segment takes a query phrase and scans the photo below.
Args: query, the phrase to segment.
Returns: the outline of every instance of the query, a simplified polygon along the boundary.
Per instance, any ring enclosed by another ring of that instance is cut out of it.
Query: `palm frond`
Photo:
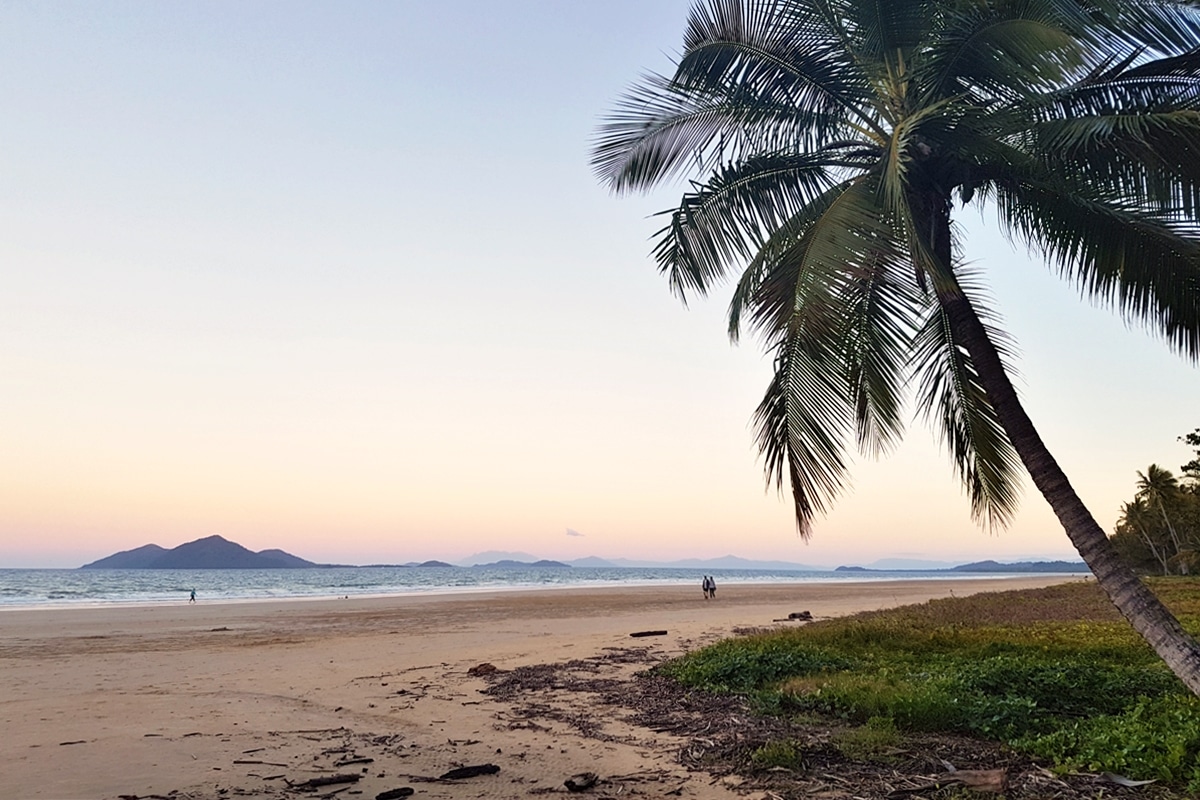
[[[842,5],[846,24],[855,44],[854,51],[861,61],[882,64],[890,63],[893,68],[900,67],[899,59],[910,55],[927,41],[930,30],[934,28],[941,11],[940,4],[926,0],[865,0]]]
[[[713,282],[723,275],[729,264],[749,261],[759,249],[769,232],[775,230],[828,189],[833,184],[831,159],[841,155],[836,151],[810,154],[777,153],[743,160],[715,171],[711,179],[684,196],[679,207],[669,214],[669,224],[658,232],[654,254],[660,270],[668,276],[672,289],[682,298],[689,291],[705,293]]]
[[[880,213],[877,180],[861,178],[830,189],[782,226],[753,261],[736,289],[730,312],[731,335],[737,337],[743,313],[748,312],[755,327],[778,349],[797,337],[807,343],[805,353],[819,345],[827,372],[834,374],[853,412],[858,448],[872,456],[887,450],[902,432],[900,398],[919,302],[903,258],[904,249],[895,242]]]
[[[920,80],[923,95],[929,100],[962,95],[981,102],[991,98],[1014,98],[1033,91],[1050,89],[1060,84],[1063,78],[1086,63],[1086,55],[1073,32],[1087,22],[1075,3],[1058,0],[1036,0],[1029,2],[953,4],[943,17],[943,25],[929,41],[921,63]]]
[[[854,185],[854,181],[845,181],[828,189],[819,196],[814,198],[788,220],[773,231],[747,266],[735,287],[730,302],[728,332],[732,342],[739,342],[745,318],[749,318],[751,327],[770,342],[778,343],[796,308],[796,297],[800,287],[802,265],[806,264],[808,251],[820,252],[822,223],[830,227],[834,208]],[[807,263],[821,265],[819,259]]]
[[[1076,283],[1083,294],[1099,304],[1116,308],[1128,322],[1143,325],[1163,336],[1170,345],[1193,360],[1200,356],[1200,242],[1195,223],[1180,225],[1133,207],[1089,198],[1082,193],[1081,187],[1050,180],[1027,181],[997,188],[997,208],[1002,224],[1011,232],[1049,256],[1063,277]]]
[[[1091,186],[1093,194],[1106,196],[1136,207],[1152,209],[1161,214],[1193,217],[1200,206],[1200,161],[1194,155],[1200,151],[1200,52],[1176,59],[1163,59],[1134,67],[1118,65],[1101,75],[1054,93],[1027,107],[1033,117],[1027,150],[1044,160],[1049,169]]]
[[[843,121],[849,119],[882,135],[871,116],[863,114],[864,106],[869,108],[869,89],[857,64],[851,59],[823,18],[809,11],[807,4],[757,0],[708,0],[694,7],[685,35],[684,51],[671,82],[680,90],[723,95],[773,106],[785,106],[808,111],[801,125],[769,127],[758,126],[759,150],[775,150],[786,144],[818,148],[842,130]]]
[[[811,536],[813,516],[824,513],[828,504],[842,491],[846,470],[844,441],[853,416],[840,377],[840,362],[836,353],[827,351],[820,343],[795,332],[776,346],[773,377],[754,417],[757,443],[764,458],[768,481],[782,492],[785,471],[791,491],[798,530],[803,539]]]
[[[936,304],[932,304],[914,342],[914,381],[918,389],[917,410],[939,433],[939,439],[950,455],[957,475],[968,492],[973,518],[989,525],[1003,527],[1010,521],[1019,501],[1022,465],[996,414],[970,357],[956,339],[952,326],[944,311]],[[1010,339],[992,323],[992,316],[983,301],[981,289],[972,273],[961,268],[956,271],[959,287],[966,294],[1002,359],[1008,361],[1011,354]],[[1006,371],[1012,372],[1011,366],[1005,364]]]
[[[1082,4],[1091,11],[1104,39],[1110,42],[1114,40],[1125,43],[1130,48],[1150,47],[1157,51],[1166,53],[1193,48],[1200,39],[1200,10],[1192,0],[1094,0]]]
[[[678,90],[667,77],[648,75],[623,98],[605,123],[601,125],[593,142],[592,165],[597,177],[617,193],[653,187],[660,182],[691,172],[702,173],[739,154],[748,146],[752,131],[759,125],[803,126],[813,123],[814,115],[789,107],[769,105],[746,97],[730,97],[722,94]]]
[[[840,335],[845,347],[846,378],[855,407],[856,437],[859,450],[871,457],[878,457],[887,452],[902,435],[901,404],[920,305],[919,293],[898,245],[877,246],[873,261],[849,270],[842,294],[845,309],[843,330]]]

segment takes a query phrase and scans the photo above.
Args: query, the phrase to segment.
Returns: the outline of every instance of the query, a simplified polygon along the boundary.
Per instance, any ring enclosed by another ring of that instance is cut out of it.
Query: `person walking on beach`
[[[194,588],[193,588],[190,593],[189,603],[196,603],[196,592]]]
[[[716,585],[715,581],[715,577],[711,576],[708,578],[709,588],[709,596],[711,599],[715,599]]]
[[[702,579],[702,589],[704,597],[706,600],[710,598],[710,594],[712,590],[712,577],[705,575]]]

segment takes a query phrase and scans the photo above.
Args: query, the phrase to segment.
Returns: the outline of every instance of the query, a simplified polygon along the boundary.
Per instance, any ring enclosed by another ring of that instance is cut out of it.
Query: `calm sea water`
[[[602,586],[686,585],[699,583],[703,574],[714,574],[719,586],[732,583],[853,582],[904,579],[970,579],[1020,577],[1010,574],[960,574],[941,572],[909,571],[860,573],[746,570],[709,570],[666,568],[532,568],[528,569],[348,567],[342,568],[249,570],[122,570],[0,569],[0,609],[186,602],[193,588],[200,602],[233,602],[266,599],[311,599],[527,589]]]

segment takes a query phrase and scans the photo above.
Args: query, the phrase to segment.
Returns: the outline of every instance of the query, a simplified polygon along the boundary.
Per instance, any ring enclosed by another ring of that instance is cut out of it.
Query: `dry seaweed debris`
[[[626,711],[622,720],[656,734],[682,738],[676,761],[690,771],[699,771],[738,787],[739,791],[761,791],[781,800],[812,797],[881,800],[963,797],[965,788],[975,797],[1000,796],[1013,800],[1085,800],[1110,799],[1167,800],[1181,796],[1159,786],[1125,787],[1088,774],[1058,775],[1026,757],[996,743],[948,734],[910,734],[883,759],[867,760],[848,758],[836,744],[837,735],[852,726],[836,720],[795,720],[757,714],[744,697],[699,692],[646,669],[623,679],[600,675],[606,663],[652,665],[660,659],[647,651],[632,649],[596,658],[524,667],[486,677],[490,685],[483,691],[496,699],[513,703],[512,714],[529,726],[539,719],[566,723],[588,738],[609,739],[601,721],[615,715],[571,712],[549,700],[549,691],[593,696],[574,700]],[[793,768],[755,764],[754,754],[766,745],[782,741],[795,743],[799,759]],[[972,786],[953,772],[988,777]]]

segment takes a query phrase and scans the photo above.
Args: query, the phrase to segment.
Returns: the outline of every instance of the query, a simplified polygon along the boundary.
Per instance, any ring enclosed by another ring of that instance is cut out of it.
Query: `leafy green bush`
[[[788,677],[849,668],[853,662],[848,658],[830,654],[821,649],[801,646],[769,637],[751,637],[744,639],[732,639],[693,653],[664,665],[660,670],[684,684],[713,691],[746,693],[766,688]]]
[[[956,666],[954,680],[967,690],[993,696],[1021,695],[1034,701],[1039,709],[1052,714],[1071,715],[1119,712],[1139,697],[1154,697],[1184,691],[1182,684],[1164,667],[1158,669],[1107,663],[1088,657],[1044,659],[1021,655],[996,657],[984,660],[961,662]]]
[[[803,770],[802,752],[797,742],[790,740],[776,740],[768,743],[756,749],[751,755],[751,762],[754,766],[764,769],[777,767],[795,770]]]
[[[1143,699],[1123,714],[1095,716],[1069,723],[1048,734],[1015,741],[1016,746],[1035,756],[1049,760],[1062,769],[1104,770],[1145,779],[1156,779],[1172,783],[1186,783],[1193,793],[1200,792],[1200,702],[1193,696],[1176,695],[1155,699]]]
[[[920,731],[965,730],[964,708],[943,682],[928,680],[911,680],[885,672],[870,674],[856,672],[832,675],[814,690],[787,694],[790,707],[802,711],[813,711],[861,724],[872,718],[886,718],[902,729]]]
[[[1009,740],[1052,730],[1060,725],[1063,718],[1118,714],[1133,706],[1142,698],[1154,698],[1186,691],[1180,682],[1165,668],[1132,666],[1108,663],[1088,656],[1052,659],[1037,654],[1020,656],[1001,656],[980,660],[958,660],[945,671],[959,695],[968,699],[968,729],[989,738]]]
[[[833,742],[843,755],[852,760],[885,761],[891,759],[891,751],[903,741],[892,719],[888,717],[871,717],[864,725],[840,732],[833,737]]]
[[[944,600],[814,624],[796,629],[724,641],[664,665],[660,670],[689,685],[709,690],[753,695],[760,710],[778,714],[814,714],[867,725],[846,734],[847,752],[870,753],[875,731],[898,730],[956,732],[1001,741],[1062,767],[1113,771],[1140,779],[1155,778],[1200,792],[1200,704],[1121,620],[1093,584],[1076,583],[1044,589]],[[1200,579],[1174,579],[1168,584],[1153,583],[1173,606],[1191,612],[1184,624],[1200,619]],[[755,763],[788,758],[783,750],[763,748]]]

